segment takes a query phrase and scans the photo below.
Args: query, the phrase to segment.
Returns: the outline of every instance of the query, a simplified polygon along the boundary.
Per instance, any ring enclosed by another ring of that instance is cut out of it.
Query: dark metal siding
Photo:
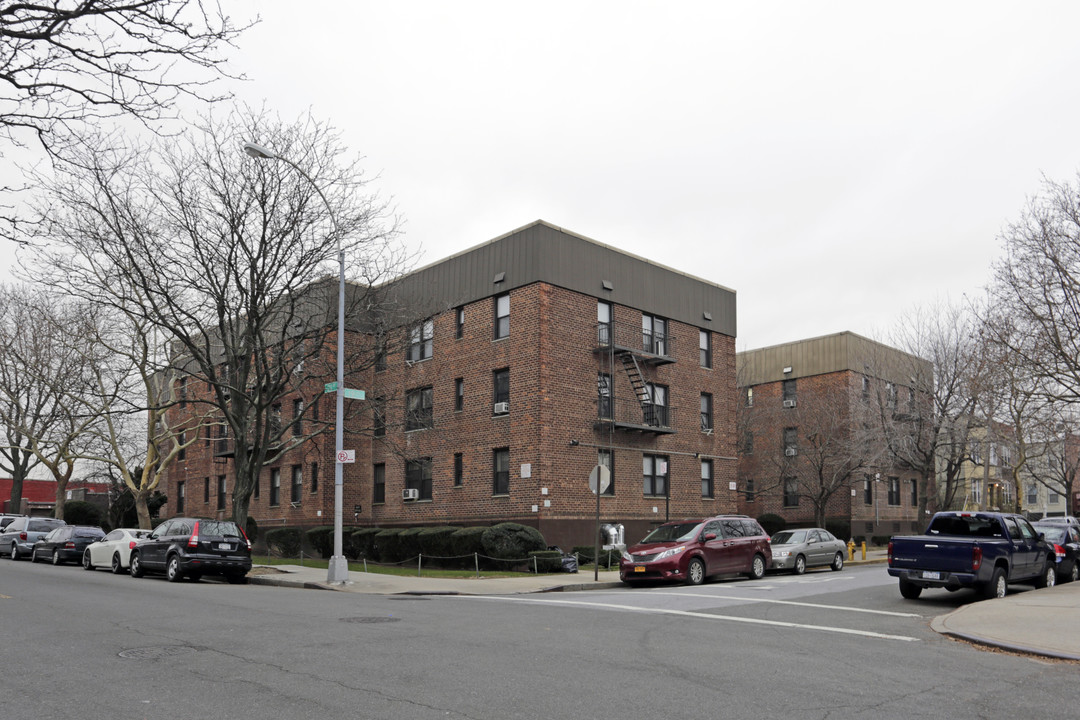
[[[734,337],[736,333],[736,295],[732,290],[662,266],[542,222],[538,221],[494,240],[410,273],[396,283],[396,291],[419,313],[432,314],[540,281]],[[505,273],[503,282],[493,282],[498,273]],[[603,281],[609,281],[614,289],[605,291]],[[706,311],[712,315],[712,321],[704,319]]]

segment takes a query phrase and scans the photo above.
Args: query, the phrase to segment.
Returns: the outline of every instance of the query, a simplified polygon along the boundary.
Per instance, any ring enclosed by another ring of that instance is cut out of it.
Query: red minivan
[[[656,528],[640,542],[624,550],[620,562],[620,579],[627,584],[646,581],[676,581],[694,585],[701,584],[706,577],[725,574],[745,574],[752,579],[760,579],[766,571],[771,553],[769,537],[756,521],[746,516],[736,515],[726,515],[703,519],[690,519],[667,523]]]

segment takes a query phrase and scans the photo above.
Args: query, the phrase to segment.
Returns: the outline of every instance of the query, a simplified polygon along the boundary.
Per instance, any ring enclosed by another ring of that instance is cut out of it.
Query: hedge
[[[621,551],[616,549],[605,550],[602,546],[600,549],[600,566],[609,569],[618,567],[621,555]],[[573,546],[573,554],[577,554],[580,564],[590,564],[594,563],[594,558],[595,546]]]
[[[448,526],[425,527],[419,534],[420,551],[425,557],[442,558],[449,558],[454,555],[451,540],[452,535],[460,528]]]
[[[245,525],[245,533],[250,542],[254,542],[258,538],[259,530],[257,522],[254,517],[248,516]]]
[[[384,528],[372,527],[370,528],[363,528],[355,531],[350,534],[350,541],[348,545],[349,549],[346,554],[353,559],[376,559],[375,540],[376,537]]]
[[[540,550],[529,552],[529,568],[531,572],[534,567],[533,558],[536,558],[535,565],[535,571],[538,573],[547,573],[560,572],[562,569],[562,555],[561,551],[553,550]]]
[[[70,525],[100,526],[103,520],[102,511],[95,505],[91,503],[83,501],[66,501],[63,506],[63,518],[66,523]]]
[[[482,533],[481,540],[485,554],[491,558],[511,560],[527,558],[532,551],[546,550],[546,544],[541,533],[535,528],[515,523],[501,523],[488,528]]]
[[[374,555],[381,562],[393,563],[398,562],[405,558],[401,556],[399,536],[402,532],[402,528],[388,528],[380,531],[374,537]]]
[[[420,536],[425,529],[424,527],[410,527],[402,530],[398,537],[399,539],[399,551],[401,555],[400,560],[405,560],[416,557],[421,554]]]
[[[768,535],[772,535],[787,528],[787,523],[784,518],[776,514],[766,513],[757,518],[757,521]]]
[[[309,544],[319,553],[322,558],[330,558],[333,553],[333,538],[334,526],[320,526],[306,530],[306,536]]]
[[[827,520],[824,527],[837,538],[846,542],[850,536],[850,523],[843,520]]]
[[[450,536],[451,555],[456,556],[471,556],[475,553],[483,553],[484,549],[482,540],[483,534],[487,531],[488,527],[468,527],[459,529]]]
[[[280,557],[290,558],[299,557],[302,546],[303,537],[300,528],[286,527],[273,529],[266,532],[265,537],[268,549]]]

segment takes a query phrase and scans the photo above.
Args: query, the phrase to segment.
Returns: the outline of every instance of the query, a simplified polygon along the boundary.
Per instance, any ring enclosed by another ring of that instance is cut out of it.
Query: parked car
[[[843,569],[846,544],[823,528],[807,528],[781,531],[773,535],[770,541],[772,553],[772,570],[789,570],[798,575],[803,574],[808,567],[829,566],[835,571]]]
[[[4,529],[12,522],[16,519],[22,517],[26,517],[25,515],[19,514],[0,514],[0,532]]]
[[[1047,524],[1068,525],[1076,527],[1080,527],[1080,521],[1074,516],[1057,516],[1053,517],[1045,517],[1037,521],[1039,524]]]
[[[127,571],[130,565],[131,554],[138,541],[146,538],[151,534],[150,530],[127,528],[120,528],[112,531],[103,537],[87,546],[83,553],[82,562],[84,569],[93,570],[102,567],[110,567],[114,574],[121,574]]]
[[[667,523],[656,528],[638,543],[626,549],[620,560],[620,579],[627,584],[643,581],[679,581],[694,585],[701,584],[708,576],[741,573],[753,579],[760,579],[767,569],[771,552],[768,536],[756,521],[746,516],[720,516],[704,519],[692,519]]]
[[[1057,560],[1056,576],[1058,581],[1063,582],[1075,581],[1080,579],[1080,529],[1075,526],[1058,523],[1046,523],[1040,521],[1032,524],[1037,533],[1042,533],[1046,542],[1053,546]]]
[[[66,525],[54,529],[34,543],[31,553],[31,561],[36,563],[40,560],[50,559],[53,565],[59,565],[69,561],[78,561],[89,544],[105,536],[101,527],[91,526]]]
[[[0,554],[5,555],[13,560],[17,560],[29,556],[35,543],[50,532],[58,527],[66,525],[64,521],[51,518],[28,517],[24,516],[15,519],[0,534]]]
[[[146,539],[139,541],[131,552],[130,575],[138,579],[148,572],[162,572],[170,582],[178,582],[185,577],[196,581],[205,574],[223,575],[229,583],[246,583],[251,564],[251,544],[244,533],[234,522],[199,518],[174,518],[160,524]]]

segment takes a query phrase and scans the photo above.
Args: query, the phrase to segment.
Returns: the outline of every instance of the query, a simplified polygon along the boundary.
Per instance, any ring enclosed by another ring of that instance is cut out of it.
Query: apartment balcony
[[[656,434],[672,434],[676,432],[674,425],[676,409],[669,406],[650,403],[642,403],[634,400],[604,397],[599,397],[597,403],[598,419],[596,425],[596,429],[614,429]]]
[[[597,323],[596,328],[597,343],[593,350],[596,354],[613,351],[617,354],[628,353],[632,354],[648,365],[660,365],[674,363],[674,338],[669,334],[659,334],[645,330],[638,326],[612,323]]]

